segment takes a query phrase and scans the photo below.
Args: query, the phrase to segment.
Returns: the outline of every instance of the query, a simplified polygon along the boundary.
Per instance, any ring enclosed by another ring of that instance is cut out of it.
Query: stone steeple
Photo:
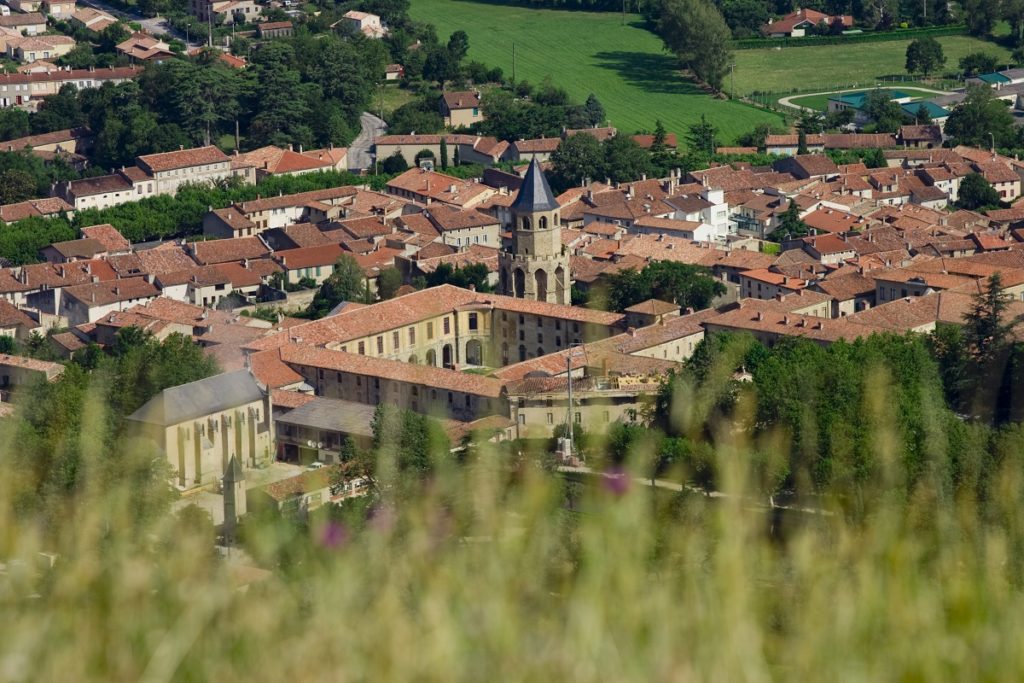
[[[513,224],[511,249],[499,252],[499,274],[501,292],[507,295],[551,303],[570,304],[570,284],[569,259],[561,241],[560,207],[536,158],[530,164],[516,199],[511,206]]]

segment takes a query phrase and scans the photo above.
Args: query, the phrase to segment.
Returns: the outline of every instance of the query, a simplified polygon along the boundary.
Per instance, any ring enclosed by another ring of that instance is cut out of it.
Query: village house
[[[77,210],[89,208],[105,208],[156,195],[174,195],[181,185],[210,183],[237,176],[249,183],[254,182],[254,175],[233,169],[231,159],[215,146],[202,147],[140,156],[136,160],[136,166],[123,168],[114,174],[70,181],[56,185],[53,194],[62,198]]]
[[[90,7],[83,7],[75,11],[70,18],[70,23],[97,33],[118,21],[115,17],[103,11]]]
[[[21,9],[12,5],[26,0],[10,0],[12,8],[24,13],[11,14],[6,16],[0,16],[0,28],[11,29],[26,36],[32,36],[46,33],[46,17],[37,11],[41,3],[33,1],[25,6],[33,5],[35,9]]]
[[[132,277],[104,282],[96,282],[64,287],[60,301],[59,314],[68,320],[69,325],[76,325],[93,322],[113,311],[122,311],[137,304],[147,302],[160,295],[159,289],[142,277]]]
[[[55,60],[69,53],[76,46],[76,41],[71,37],[56,35],[40,35],[21,38],[7,38],[6,43],[7,57],[20,62],[29,63],[39,60]]]
[[[481,101],[480,93],[476,91],[462,91],[458,92],[443,92],[440,99],[440,113],[443,118],[445,126],[449,128],[458,128],[467,127],[484,120],[480,107]]]
[[[40,9],[43,13],[50,16],[59,21],[67,21],[75,12],[77,8],[76,0],[44,0],[41,4]]]
[[[374,14],[353,10],[345,13],[341,22],[336,22],[344,25],[351,30],[362,34],[369,38],[378,39],[382,38],[388,34],[388,29],[383,25],[380,17]]]
[[[212,209],[203,218],[203,235],[214,238],[254,236],[268,230],[278,229],[297,223],[336,218],[357,199],[361,190],[352,186],[344,186],[287,195],[281,195],[240,202],[223,209]]]
[[[792,38],[805,36],[808,31],[823,27],[830,32],[836,31],[840,32],[853,27],[854,23],[853,17],[849,15],[830,15],[811,9],[799,9],[778,19],[771,21],[762,27],[762,33],[769,37],[776,38]]]
[[[474,207],[497,193],[495,189],[471,180],[464,180],[435,171],[413,168],[387,182],[386,186],[388,194],[425,205],[436,203],[446,204],[455,208],[469,209]]]
[[[244,153],[236,153],[235,159],[254,167],[257,181],[272,175],[286,175],[293,176],[328,170],[337,170],[337,160],[322,152],[316,155],[303,153],[301,146],[297,152],[290,148],[286,149],[271,145]]]
[[[190,13],[201,22],[214,22],[227,25],[253,23],[261,17],[262,11],[262,6],[253,0],[190,0]]]
[[[370,483],[364,478],[347,474],[350,466],[346,464],[336,464],[303,472],[293,477],[273,482],[264,486],[249,490],[248,495],[252,500],[246,505],[254,511],[270,509],[276,510],[282,517],[290,519],[305,519],[309,513],[327,504],[336,503],[353,496],[364,495]]]
[[[268,22],[257,24],[257,36],[260,38],[273,38],[288,37],[293,34],[293,25],[291,21],[278,21],[274,22]]]
[[[152,61],[158,63],[175,56],[167,43],[144,32],[134,32],[127,39],[116,46],[117,52],[135,61]]]
[[[272,461],[275,448],[271,423],[272,407],[270,392],[256,381],[248,370],[238,370],[166,389],[151,399],[128,418],[134,433],[149,440],[164,454],[175,473],[173,481],[180,491],[216,485],[225,472],[231,459],[236,458],[244,471],[265,466]]]
[[[58,363],[0,353],[0,395],[5,401],[9,399],[9,392],[19,387],[35,383],[41,379],[51,382],[59,378],[64,373],[64,366]]]
[[[118,67],[63,70],[35,73],[12,73],[0,74],[0,107],[23,106],[36,104],[38,100],[57,93],[65,85],[75,85],[79,90],[99,87],[108,82],[116,84],[135,78],[142,70],[138,67]]]

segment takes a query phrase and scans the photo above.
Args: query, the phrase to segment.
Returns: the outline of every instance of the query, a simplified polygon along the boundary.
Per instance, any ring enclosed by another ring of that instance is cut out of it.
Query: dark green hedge
[[[811,36],[796,38],[753,38],[732,41],[734,49],[759,49],[775,47],[793,47],[842,44],[910,40],[921,37],[937,37],[967,34],[967,29],[965,25],[901,29],[882,32],[869,32],[847,35],[825,36]]]

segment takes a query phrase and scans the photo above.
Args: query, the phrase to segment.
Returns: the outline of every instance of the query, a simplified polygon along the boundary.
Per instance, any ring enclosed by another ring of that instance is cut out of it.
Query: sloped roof
[[[515,202],[511,206],[512,211],[520,214],[547,211],[558,209],[559,205],[537,159],[535,157],[531,162]]]
[[[220,412],[227,409],[262,400],[266,393],[247,369],[218,375],[175,387],[165,389],[129,416],[129,420],[164,426],[179,424],[188,420]]]

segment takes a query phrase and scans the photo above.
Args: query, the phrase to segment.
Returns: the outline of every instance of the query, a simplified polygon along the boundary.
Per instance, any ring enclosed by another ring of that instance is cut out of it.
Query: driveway
[[[831,91],[827,91],[816,93],[805,93],[784,97],[779,99],[779,104],[788,107],[802,111],[817,111],[813,109],[792,103],[792,99],[800,99],[806,97],[828,94],[838,94],[848,92],[860,92],[871,89],[868,87],[862,87],[843,90]],[[913,91],[927,94],[940,95],[947,95],[951,92],[914,86],[905,87],[895,82],[891,84],[881,84],[886,88],[909,92]]]
[[[147,18],[136,12],[130,12],[111,5],[101,0],[83,0],[80,4],[97,9],[123,20],[139,23],[146,32],[155,35],[168,34],[177,39],[185,42],[186,36],[178,31],[169,24],[165,18],[159,16]],[[195,34],[189,36],[188,49],[201,48],[205,43],[205,25],[198,21],[195,26],[201,42],[197,42]]]
[[[385,133],[387,129],[387,123],[371,113],[365,112],[360,116],[361,133],[348,147],[348,160],[349,170],[358,171],[371,168],[375,162],[372,152],[374,140]]]

